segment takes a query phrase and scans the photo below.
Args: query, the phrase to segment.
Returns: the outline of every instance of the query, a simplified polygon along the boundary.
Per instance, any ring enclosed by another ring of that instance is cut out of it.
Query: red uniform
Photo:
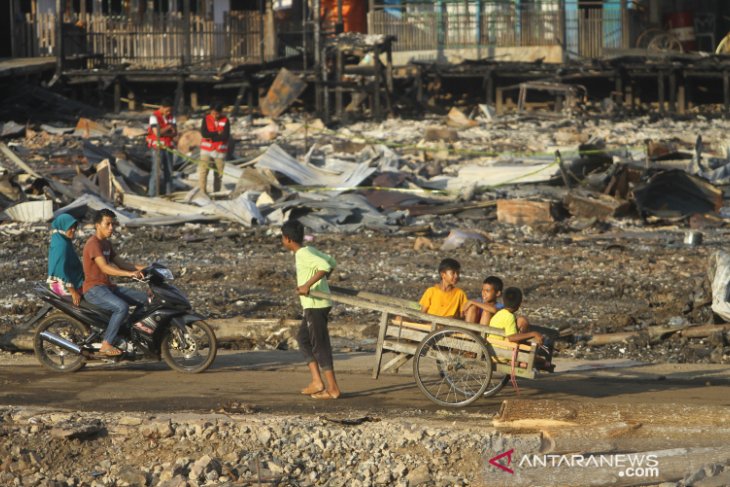
[[[216,118],[212,115],[208,114],[203,121],[204,127],[203,131],[204,136],[201,141],[200,149],[202,154],[206,154],[214,158],[218,158],[225,157],[228,151],[228,139],[229,133],[227,117],[223,116]],[[204,137],[209,133],[210,137]]]
[[[149,148],[158,148],[157,135],[154,124],[152,122],[154,117],[156,124],[159,128],[159,132],[162,133],[164,129],[175,124],[175,119],[171,114],[166,117],[162,114],[158,108],[152,115],[146,139]],[[174,146],[174,137],[161,135],[159,139],[162,147],[173,148]]]

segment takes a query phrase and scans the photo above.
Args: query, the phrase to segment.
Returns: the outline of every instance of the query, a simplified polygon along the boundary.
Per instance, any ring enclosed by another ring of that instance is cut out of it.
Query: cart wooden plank
[[[402,342],[385,339],[383,345],[385,350],[393,351],[407,354],[411,356],[415,354],[417,346],[417,344],[412,342]]]
[[[491,355],[494,370],[506,374],[534,380],[536,373],[534,369],[537,344],[521,344],[509,341],[504,338],[504,330],[445,317],[422,313],[417,302],[389,296],[384,296],[374,293],[332,286],[329,294],[311,290],[310,295],[317,298],[327,299],[339,303],[380,312],[378,340],[375,353],[375,361],[372,377],[377,379],[380,373],[398,369],[414,356],[421,342],[435,329],[444,327],[473,332],[485,341]],[[462,352],[474,353],[475,358],[480,356],[482,350],[474,342],[466,339],[462,340],[456,335],[441,342],[447,349]],[[384,352],[392,352],[396,355],[383,365],[383,356]],[[438,352],[429,352],[429,356],[438,360]]]
[[[388,316],[388,312],[383,312],[381,316],[379,329],[378,340],[376,346],[376,350],[374,370],[372,375],[373,379],[377,379],[380,372],[380,368],[382,360],[383,348],[383,344],[387,330]]]
[[[329,285],[331,293],[360,298],[373,302],[376,304],[380,302],[415,310],[420,312],[420,305],[415,301],[390,296],[386,296],[366,291],[362,291]]]
[[[385,372],[391,369],[395,370],[395,371],[406,363],[410,360],[412,355],[408,354],[397,354],[393,359],[386,363],[383,367],[382,372]]]
[[[536,378],[536,373],[534,369],[527,369],[519,367],[515,367],[515,376],[523,378],[532,379]],[[510,364],[502,363],[498,363],[494,366],[496,371],[509,375],[513,372]]]
[[[497,328],[477,324],[469,323],[453,318],[443,317],[427,314],[411,309],[389,304],[379,304],[369,300],[336,294],[316,291],[310,291],[309,295],[316,298],[325,299],[357,307],[379,311],[410,318],[416,320],[473,331],[481,334],[486,333],[491,335],[504,336],[504,330]]]

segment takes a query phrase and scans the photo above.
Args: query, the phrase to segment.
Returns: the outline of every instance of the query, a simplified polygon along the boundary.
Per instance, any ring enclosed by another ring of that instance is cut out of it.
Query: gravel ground
[[[0,408],[0,484],[21,487],[51,486],[56,487],[158,486],[172,487],[274,485],[291,486],[443,486],[492,485],[506,476],[490,471],[486,461],[496,452],[513,446],[523,453],[540,452],[540,435],[505,435],[492,429],[488,418],[478,416],[453,422],[446,412],[443,418],[427,419],[417,416],[396,418],[285,416],[252,415],[241,403],[215,414],[201,415],[183,414],[152,416],[132,414],[74,413],[49,410]],[[693,485],[724,485],[730,473],[730,466],[723,463],[709,463],[693,469],[682,480],[662,483],[661,487],[681,487]],[[648,485],[645,479],[637,479],[637,484],[623,482],[619,485]],[[599,485],[594,481],[586,480],[586,485]]]
[[[487,232],[490,242],[466,246],[450,252],[413,249],[415,238],[364,231],[350,235],[316,235],[313,244],[336,257],[339,267],[332,280],[337,285],[417,300],[424,289],[437,280],[436,265],[446,255],[460,260],[463,269],[461,285],[471,297],[477,297],[482,279],[491,273],[502,277],[507,285],[517,285],[526,292],[522,311],[532,323],[559,328],[571,327],[574,334],[559,343],[561,356],[595,359],[620,357],[663,362],[728,362],[730,352],[723,338],[689,340],[677,337],[653,343],[642,337],[627,343],[600,347],[587,347],[584,340],[596,333],[643,330],[650,325],[687,322],[701,325],[713,321],[706,270],[709,255],[723,246],[724,232],[707,233],[702,247],[684,247],[681,232],[646,232],[646,228],[611,228],[612,233],[625,231],[623,239],[595,230],[574,231],[567,225],[556,225],[544,230],[452,218],[429,218],[436,232],[431,238],[438,245],[449,228],[478,228]],[[294,277],[293,258],[283,250],[271,229],[242,230],[239,235],[186,244],[185,238],[222,234],[231,230],[225,225],[190,225],[149,229],[122,229],[115,242],[117,250],[132,261],[164,261],[178,277],[176,284],[188,293],[195,308],[213,318],[240,316],[248,318],[299,317],[300,310],[293,289]],[[0,232],[9,236],[0,249],[0,332],[15,326],[39,309],[40,301],[33,296],[32,287],[45,276],[47,231],[44,226],[26,227],[15,224],[0,226]],[[376,313],[337,305],[332,313],[332,322],[377,323]],[[630,230],[644,232],[639,238]],[[91,226],[83,230],[90,236]]]

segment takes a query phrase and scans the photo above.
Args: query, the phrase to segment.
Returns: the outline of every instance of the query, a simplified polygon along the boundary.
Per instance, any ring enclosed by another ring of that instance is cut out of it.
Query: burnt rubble
[[[197,255],[203,246],[213,245],[236,262],[252,263],[256,277],[268,272],[270,257],[283,252],[270,239],[284,220],[297,217],[316,235],[348,234],[343,237],[323,237],[327,245],[348,238],[347,248],[332,248],[334,255],[345,253],[343,269],[351,287],[374,285],[375,270],[359,264],[356,255],[375,256],[381,241],[394,251],[380,258],[406,272],[382,284],[403,297],[415,300],[432,276],[433,261],[445,251],[466,263],[465,289],[477,289],[482,273],[498,273],[526,288],[529,315],[539,322],[562,330],[564,354],[587,358],[630,356],[650,360],[727,362],[727,330],[717,328],[704,335],[687,336],[687,328],[714,323],[709,287],[703,278],[711,252],[722,241],[728,213],[723,195],[729,161],[724,143],[728,122],[700,117],[693,122],[642,117],[620,121],[572,117],[541,119],[522,114],[503,115],[454,109],[446,116],[420,120],[394,119],[328,127],[318,120],[292,110],[278,117],[234,120],[231,130],[236,143],[223,174],[223,190],[208,197],[195,191],[199,117],[180,117],[181,139],[173,194],[156,198],[145,197],[149,165],[144,139],[146,116],[132,113],[122,117],[78,118],[75,125],[36,123],[10,125],[1,145],[0,208],[4,209],[0,231],[8,238],[3,253],[19,257],[16,243],[46,240],[47,223],[60,212],[69,212],[83,221],[92,211],[105,207],[115,209],[124,228],[121,245],[131,255],[148,257],[146,242],[158,242],[150,258],[178,261],[191,283],[193,299],[205,300],[206,292],[219,297],[205,303],[213,317],[296,315],[293,300],[273,295],[289,277],[284,269],[243,291],[247,277],[232,269],[218,269],[221,256]],[[2,321],[6,332],[37,307],[24,293],[30,282],[43,279],[44,248],[22,251],[31,262],[17,266],[28,277],[8,276],[3,306],[13,311]],[[540,290],[549,280],[562,279],[578,303],[639,294],[635,305],[596,303],[594,312],[556,307]],[[691,288],[664,296],[661,283],[677,279],[677,270],[655,258],[659,251],[671,262],[680,257]],[[593,275],[604,254],[616,261],[604,277]],[[669,273],[641,275],[646,260]],[[631,265],[637,266],[632,282],[620,284]],[[555,252],[565,266],[551,267]],[[265,254],[260,262],[251,262],[250,255]],[[531,262],[517,266],[512,263],[529,256]],[[574,272],[587,274],[584,283]],[[354,245],[362,239],[374,245]]]

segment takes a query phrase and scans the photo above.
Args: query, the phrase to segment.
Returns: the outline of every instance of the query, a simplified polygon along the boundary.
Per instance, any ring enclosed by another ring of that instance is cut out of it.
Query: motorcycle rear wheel
[[[187,324],[184,339],[185,343],[181,343],[181,331],[173,325],[168,330],[161,343],[161,353],[162,357],[169,367],[179,372],[188,373],[199,373],[205,371],[213,362],[217,353],[217,343],[215,335],[210,326],[205,321],[197,321]]]
[[[86,365],[86,358],[76,354],[46,340],[40,336],[42,332],[48,331],[77,344],[82,342],[89,332],[86,326],[80,322],[60,312],[54,312],[43,318],[37,326],[34,337],[34,351],[37,359],[44,367],[55,372],[69,373],[78,371]]]

